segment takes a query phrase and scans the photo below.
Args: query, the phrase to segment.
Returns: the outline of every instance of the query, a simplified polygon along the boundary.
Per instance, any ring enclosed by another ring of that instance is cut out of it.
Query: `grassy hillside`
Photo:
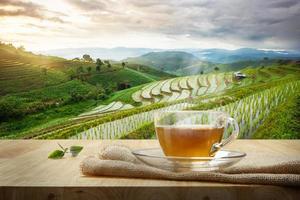
[[[174,77],[174,76],[146,66],[126,64],[124,69],[120,63],[111,63],[110,68],[105,64],[102,65],[100,71],[96,71],[96,64],[92,62],[88,62],[72,60],[68,60],[56,57],[36,55],[14,47],[0,43],[0,135],[7,135],[22,134],[22,132],[60,123],[102,103],[108,103],[119,97],[126,102],[126,96],[131,95],[130,91],[135,91],[135,86],[166,78]],[[117,86],[121,83],[127,83],[130,87],[126,93]]]
[[[110,85],[116,88],[118,83],[127,83],[131,85],[129,86],[135,86],[146,83],[158,80],[160,80],[162,77],[155,75],[142,72],[129,68],[125,67],[124,69],[122,68],[112,71],[94,74],[90,76],[87,78],[87,82],[93,85],[100,84],[104,86],[105,87]],[[173,77],[171,76],[166,76],[165,78],[169,77]]]
[[[3,95],[12,93],[29,91],[33,89],[42,88],[63,83],[71,80],[79,78],[94,85],[99,84],[106,86],[111,84],[113,87],[117,87],[117,83],[126,82],[133,86],[152,81],[172,77],[171,75],[154,69],[150,69],[146,66],[139,66],[137,71],[137,66],[128,64],[127,69],[123,69],[120,63],[113,64],[110,68],[105,65],[102,66],[100,72],[96,72],[96,64],[87,62],[66,60],[61,58],[45,56],[40,56],[17,49],[11,46],[1,44],[0,47],[0,84],[1,86],[0,95]],[[112,77],[114,79],[106,78],[108,77]],[[91,67],[90,71],[87,70]]]
[[[34,89],[41,88],[57,84],[59,84],[68,80],[67,74],[55,68],[57,63],[63,61],[57,58],[51,57],[41,57],[40,59],[36,59],[38,56],[19,50],[13,48],[9,46],[0,45],[0,84],[1,86],[0,91],[0,95],[17,92],[28,91]]]
[[[224,70],[225,65],[223,64],[218,64],[204,61],[200,61],[194,64],[181,69],[176,70],[176,74],[189,75],[194,75],[202,73],[209,73],[214,71],[217,66],[221,72],[228,71],[234,71],[234,69],[230,70]]]

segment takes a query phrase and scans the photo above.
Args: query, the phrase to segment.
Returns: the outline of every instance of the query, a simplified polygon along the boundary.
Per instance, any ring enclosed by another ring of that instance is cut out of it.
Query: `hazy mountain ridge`
[[[199,58],[190,53],[177,51],[167,51],[161,52],[150,53],[137,57],[125,59],[126,62],[131,63],[150,66],[151,67],[170,73],[180,76],[191,75],[202,73],[208,73],[217,70],[222,72],[229,71],[235,71],[240,70],[247,67],[250,68],[263,67],[261,66],[269,65],[280,62],[281,57],[270,57],[259,55],[257,55],[258,59],[237,59],[233,62],[229,63],[222,63],[206,61]],[[242,52],[248,52],[248,50],[242,50]],[[241,58],[237,56],[236,58]],[[288,60],[287,58],[284,59]]]
[[[55,49],[46,51],[42,51],[38,52],[43,54],[50,55],[54,55],[70,59],[77,57],[82,57],[83,54],[89,54],[91,57],[96,58],[106,59],[113,60],[122,60],[129,57],[135,57],[140,56],[149,52],[162,51],[162,49],[139,48],[128,48],[124,47],[108,48],[102,48],[93,47],[89,48],[71,48]]]
[[[196,56],[200,59],[206,61],[208,61],[218,63],[230,63],[247,60],[260,60],[265,58],[272,59],[299,59],[300,57],[300,52],[290,51],[283,51],[265,50],[261,50],[249,48],[243,48],[235,50],[215,49],[196,50],[189,52]]]
[[[152,52],[138,57],[130,58],[125,59],[126,62],[133,63],[142,64],[154,67],[167,72],[171,72],[174,74],[175,71],[180,70],[186,67],[197,63],[200,61],[197,57],[192,54],[186,52],[178,51],[164,51],[162,52]]]
[[[267,60],[280,59],[289,59],[293,60],[300,59],[300,52],[292,51],[258,50],[260,49],[247,48],[243,48],[235,50],[217,49],[189,49],[167,50],[161,49],[139,48],[134,48],[119,47],[110,49],[102,48],[89,48],[67,49],[54,50],[43,52],[47,54],[65,57],[69,58],[80,57],[84,54],[88,54],[94,58],[117,60],[121,60],[130,63],[149,66],[153,68],[177,75],[190,75],[210,72],[217,68],[222,71],[238,70],[248,66],[250,67],[254,67],[266,64]]]
[[[262,59],[265,57],[272,59],[300,59],[300,51],[286,51],[266,50],[262,50],[250,48],[243,48],[234,50],[218,49],[188,49],[190,48],[182,49],[162,49],[140,48],[129,48],[125,47],[107,48],[102,48],[92,47],[90,48],[70,48],[51,50],[38,52],[43,54],[52,55],[68,58],[82,57],[83,54],[88,54],[95,58],[107,59],[116,60],[122,60],[127,58],[138,57],[151,52],[177,51],[184,52],[192,54],[200,59],[200,60],[205,61],[219,63],[231,63],[244,60],[253,60]]]

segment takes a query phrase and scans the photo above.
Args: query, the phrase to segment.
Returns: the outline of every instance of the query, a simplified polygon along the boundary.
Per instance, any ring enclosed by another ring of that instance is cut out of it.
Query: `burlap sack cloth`
[[[138,178],[161,179],[175,180],[194,181],[208,181],[229,183],[250,184],[262,184],[288,186],[300,186],[300,153],[298,158],[285,156],[267,154],[267,153],[260,154],[259,152],[252,153],[248,151],[246,157],[238,163],[233,166],[217,172],[174,172],[168,171],[145,165],[132,154],[130,149],[124,146],[119,146],[113,145],[105,148],[100,152],[98,156],[91,156],[84,159],[81,164],[81,170],[84,175],[97,176],[110,176],[119,177]]]

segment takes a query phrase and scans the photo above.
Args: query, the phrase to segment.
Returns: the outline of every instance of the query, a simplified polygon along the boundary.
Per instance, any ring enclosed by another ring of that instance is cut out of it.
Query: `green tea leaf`
[[[82,146],[71,146],[70,149],[70,153],[71,151],[72,156],[76,156],[80,153],[83,148]]]
[[[49,154],[48,158],[53,159],[59,159],[63,157],[65,153],[64,151],[60,150],[57,150],[53,151],[53,152]]]

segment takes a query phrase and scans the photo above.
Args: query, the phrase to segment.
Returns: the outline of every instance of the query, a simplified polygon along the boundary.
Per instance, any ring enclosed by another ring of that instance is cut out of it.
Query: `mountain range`
[[[123,60],[130,63],[134,63],[141,64],[157,68],[163,71],[175,71],[180,70],[188,66],[193,65],[199,62],[201,60],[192,54],[186,52],[180,51],[164,51],[162,52],[151,52],[138,57],[134,57]]]
[[[138,48],[128,48],[124,47],[108,48],[103,48],[92,47],[88,48],[69,48],[57,49],[35,52],[38,53],[57,56],[65,58],[70,59],[78,57],[82,57],[83,54],[88,54],[93,58],[98,58],[112,60],[117,60],[117,61],[125,59],[129,57],[136,57],[151,52],[159,51],[163,51],[163,49]]]
[[[198,58],[199,60],[217,63],[231,63],[239,61],[250,60],[255,60],[262,59],[266,57],[272,59],[300,59],[300,51],[286,51],[264,50],[249,48],[243,48],[234,50],[218,49],[162,49],[140,48],[129,48],[125,47],[107,48],[101,48],[93,47],[91,48],[69,48],[59,49],[44,51],[36,52],[42,54],[58,56],[70,59],[77,57],[82,57],[83,54],[89,54],[92,58],[97,58],[113,60],[121,60],[134,57],[139,57],[149,53],[154,52],[164,52],[166,51],[179,52],[177,51],[189,53]]]
[[[248,60],[249,61],[260,60],[265,58],[272,59],[299,59],[300,57],[300,52],[294,51],[282,51],[266,50],[262,50],[250,48],[243,48],[235,50],[215,49],[194,50],[189,52],[198,57],[199,59],[216,63],[231,63],[235,62]]]
[[[148,53],[138,57],[128,58],[122,61],[132,64],[137,64],[149,66],[156,69],[172,74],[179,76],[192,75],[202,73],[208,73],[217,70],[222,72],[229,71],[235,71],[240,70],[244,68],[252,68],[265,66],[270,65],[274,63],[280,63],[281,57],[276,57],[266,53],[261,55],[254,52],[253,54],[253,59],[248,59],[248,57],[240,55],[240,56],[225,57],[222,59],[230,59],[234,62],[226,63],[206,61],[203,57],[201,58],[197,57],[193,54],[181,51],[165,51],[163,52],[154,52]],[[289,56],[291,57],[285,57],[282,60],[289,58],[298,58]],[[269,57],[262,55],[270,55]],[[211,56],[214,56],[213,52]]]

